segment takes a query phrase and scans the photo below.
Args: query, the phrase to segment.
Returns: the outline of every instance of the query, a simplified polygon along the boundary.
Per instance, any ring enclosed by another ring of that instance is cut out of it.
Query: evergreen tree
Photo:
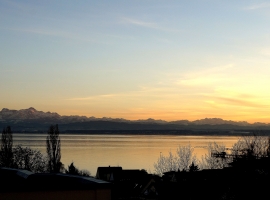
[[[79,170],[74,164],[74,162],[72,162],[68,167],[67,171],[66,169],[65,172],[67,174],[76,175],[89,177],[90,176],[90,172],[87,170]]]
[[[66,174],[77,175],[79,175],[79,171],[75,166],[73,162],[68,166],[68,170],[66,170]]]
[[[189,167],[189,172],[192,172],[199,171],[199,167],[198,166],[194,164],[194,162],[192,162],[192,163]]]

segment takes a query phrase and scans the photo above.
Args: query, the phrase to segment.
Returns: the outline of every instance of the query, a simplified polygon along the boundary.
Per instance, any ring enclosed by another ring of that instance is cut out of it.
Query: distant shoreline
[[[270,136],[270,130],[247,130],[239,131],[241,130],[233,131],[222,131],[218,130],[216,131],[212,130],[208,131],[202,130],[203,131],[183,130],[69,130],[63,131],[59,130],[61,134],[67,134],[74,135],[78,134],[89,135],[171,135],[192,136],[250,136],[254,135]],[[24,134],[22,133],[29,134],[47,134],[47,132],[41,131],[35,130],[37,131],[15,131],[12,133],[20,134]]]

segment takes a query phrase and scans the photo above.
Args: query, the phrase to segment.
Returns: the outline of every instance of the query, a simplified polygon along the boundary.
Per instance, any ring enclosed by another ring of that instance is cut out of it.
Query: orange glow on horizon
[[[245,121],[249,123],[254,123],[258,122],[265,123],[270,123],[270,116],[266,116],[254,117],[251,112],[251,114],[249,115],[234,115],[216,114],[218,115],[213,114],[191,113],[185,112],[187,113],[183,113],[163,112],[159,112],[153,113],[155,112],[143,113],[123,113],[97,114],[99,113],[94,114],[90,114],[83,112],[75,111],[71,112],[67,111],[65,112],[60,112],[57,114],[64,115],[74,115],[90,117],[101,118],[105,117],[106,118],[122,118],[128,120],[146,120],[150,118],[153,119],[158,120],[171,121],[184,120],[193,121],[208,118],[219,118],[224,120],[239,121]]]

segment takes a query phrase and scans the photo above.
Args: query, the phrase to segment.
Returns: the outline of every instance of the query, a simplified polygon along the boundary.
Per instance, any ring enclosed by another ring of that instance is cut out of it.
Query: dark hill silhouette
[[[106,117],[100,118],[81,116],[62,116],[54,112],[49,112],[37,111],[35,108],[31,107],[27,109],[15,110],[10,110],[4,107],[0,112],[0,126],[4,127],[8,125],[12,126],[13,130],[16,132],[46,132],[48,125],[57,124],[61,127],[62,132],[69,132],[74,133],[78,132],[83,133],[109,131],[114,133],[118,131],[121,133],[127,132],[140,133],[147,131],[153,131],[153,133],[163,133],[189,134],[193,134],[196,132],[198,134],[225,134],[236,135],[261,130],[270,130],[270,124],[260,123],[259,122],[252,124],[245,122],[237,122],[229,120],[225,120],[218,118],[208,118],[192,121],[185,120],[169,121],[151,119],[151,118],[144,120],[128,120],[120,118],[108,118]]]

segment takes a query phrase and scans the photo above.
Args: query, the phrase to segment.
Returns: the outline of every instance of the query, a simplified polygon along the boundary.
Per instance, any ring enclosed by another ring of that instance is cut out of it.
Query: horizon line
[[[106,119],[113,119],[117,120],[117,119],[129,121],[134,121],[132,122],[139,121],[146,121],[150,120],[157,121],[162,121],[167,123],[181,121],[185,121],[192,122],[209,119],[216,119],[228,122],[241,123],[254,124],[259,123],[266,124],[270,124],[269,122],[258,122],[260,121],[253,122],[249,122],[244,120],[240,121],[236,121],[229,119],[230,120],[217,117],[209,117],[199,118],[195,120],[182,119],[172,120],[157,119],[153,118],[150,117],[145,119],[141,118],[135,119],[130,119],[119,117],[104,117],[106,116],[101,117],[89,116],[90,117],[83,115],[60,115],[59,113],[55,112],[38,110],[31,106],[31,107],[23,109],[15,110],[17,109],[2,108],[1,112],[5,109],[10,110],[14,110],[16,111],[33,109],[38,112],[56,114],[62,117],[69,117],[73,116],[90,118],[101,119],[101,120],[105,118]]]

